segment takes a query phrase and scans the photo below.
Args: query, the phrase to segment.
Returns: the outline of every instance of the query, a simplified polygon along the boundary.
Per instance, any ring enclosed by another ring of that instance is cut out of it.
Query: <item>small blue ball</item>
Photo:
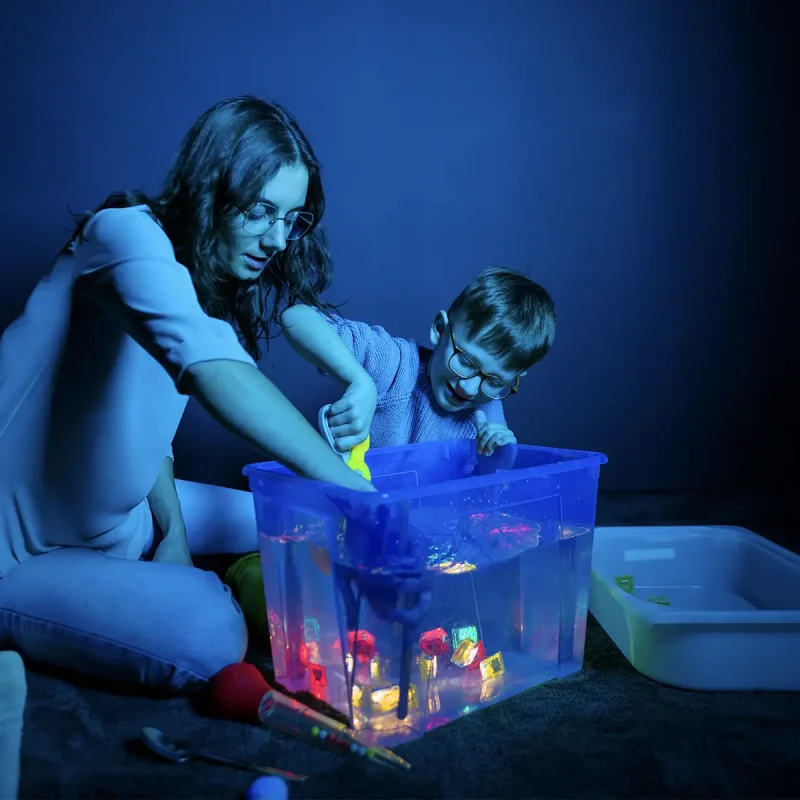
[[[275,776],[263,776],[256,779],[251,785],[247,794],[247,800],[288,800],[288,785],[282,778]]]

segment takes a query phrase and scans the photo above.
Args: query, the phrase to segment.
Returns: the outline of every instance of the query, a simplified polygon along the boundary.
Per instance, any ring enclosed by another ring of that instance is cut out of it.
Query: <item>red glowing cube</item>
[[[353,631],[348,632],[348,646],[350,654],[355,651],[356,656],[360,662],[364,663],[369,661],[375,653],[375,637],[370,633],[363,630]]]
[[[444,628],[439,627],[428,631],[422,634],[420,638],[420,647],[425,654],[431,656],[441,656],[449,652],[450,648],[450,640],[448,635]]]
[[[328,684],[327,677],[327,672],[325,667],[321,665],[310,663],[309,666],[310,680],[312,691],[326,688]]]
[[[483,644],[482,640],[479,640],[477,644],[477,652],[472,660],[467,667],[467,671],[475,671],[480,669],[480,663],[487,657],[487,653]]]

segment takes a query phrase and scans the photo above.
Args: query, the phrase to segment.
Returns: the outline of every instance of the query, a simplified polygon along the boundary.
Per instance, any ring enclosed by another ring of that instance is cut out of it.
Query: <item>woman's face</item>
[[[301,211],[306,201],[309,177],[307,168],[301,164],[282,166],[272,179],[267,182],[260,193],[255,209],[261,217],[266,211],[266,217],[257,220],[252,218],[255,214],[240,213],[230,219],[229,229],[220,253],[222,263],[230,276],[243,281],[252,281],[257,279],[274,255],[285,249],[287,231],[285,217],[293,211]],[[277,220],[270,226],[268,220]]]

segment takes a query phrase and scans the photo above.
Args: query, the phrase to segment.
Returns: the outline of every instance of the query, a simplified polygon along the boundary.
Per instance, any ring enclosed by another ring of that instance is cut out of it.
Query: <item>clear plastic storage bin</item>
[[[254,495],[275,676],[290,691],[307,690],[348,716],[356,729],[384,745],[418,737],[426,731],[539,683],[582,669],[599,469],[607,460],[604,454],[510,445],[489,456],[477,456],[474,440],[451,440],[371,450],[366,457],[378,493],[363,493],[302,479],[276,463],[254,464],[244,468]]]

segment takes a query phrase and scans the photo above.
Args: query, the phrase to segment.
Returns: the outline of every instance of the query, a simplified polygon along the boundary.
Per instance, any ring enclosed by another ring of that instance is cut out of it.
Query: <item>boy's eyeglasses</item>
[[[481,374],[480,391],[486,396],[491,399],[501,400],[518,391],[519,385],[519,377],[517,377],[514,386],[495,376],[484,374],[476,360],[460,349],[456,343],[455,337],[452,325],[448,323],[453,349],[454,351],[448,362],[450,370],[462,379],[469,379]]]
[[[314,220],[313,213],[302,211],[292,211],[284,217],[279,217],[275,208],[265,203],[258,203],[242,212],[242,227],[247,233],[257,236],[263,236],[274,224],[280,220],[284,222],[285,236],[286,240],[296,240],[302,238],[312,227]]]

